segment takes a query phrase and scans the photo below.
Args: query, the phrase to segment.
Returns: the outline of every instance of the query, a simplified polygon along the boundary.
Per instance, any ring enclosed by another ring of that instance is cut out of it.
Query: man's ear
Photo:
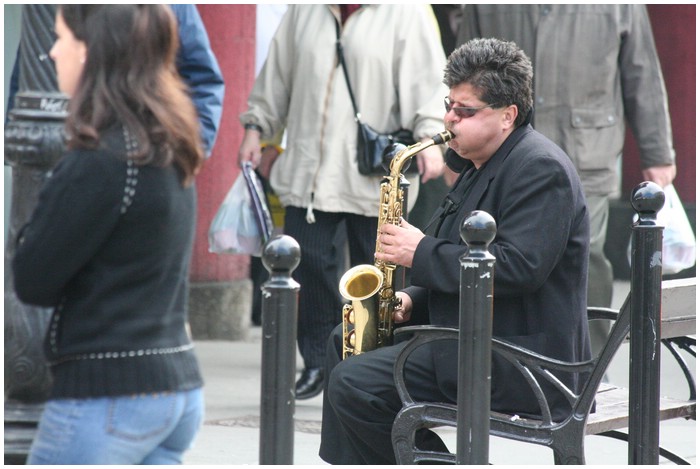
[[[506,128],[510,128],[515,127],[515,120],[518,116],[518,108],[515,104],[511,104],[511,105],[505,108],[503,114],[503,124]]]
[[[518,110],[517,106],[513,104],[505,108],[502,117],[503,123],[505,128],[511,128],[515,126],[515,122],[517,118],[518,114]]]

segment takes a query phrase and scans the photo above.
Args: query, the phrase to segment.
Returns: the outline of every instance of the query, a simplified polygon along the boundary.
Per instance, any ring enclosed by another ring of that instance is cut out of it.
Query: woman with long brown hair
[[[19,235],[13,265],[16,291],[23,302],[54,308],[44,344],[53,379],[52,395],[46,404],[27,463],[36,464],[177,464],[195,437],[203,417],[202,379],[187,325],[188,277],[196,214],[194,179],[203,158],[195,109],[174,66],[178,37],[174,15],[164,5],[65,5],[57,8],[56,41],[49,55],[55,60],[59,89],[71,97],[66,125],[67,151],[44,184],[36,210]]]

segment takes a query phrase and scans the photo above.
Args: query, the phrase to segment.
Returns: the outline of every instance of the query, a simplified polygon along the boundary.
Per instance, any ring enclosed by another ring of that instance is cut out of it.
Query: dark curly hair
[[[448,87],[452,88],[463,83],[468,83],[479,92],[481,100],[492,105],[497,108],[515,104],[518,109],[518,115],[514,125],[519,126],[523,124],[533,107],[532,87],[533,73],[531,62],[522,50],[514,43],[491,38],[478,38],[469,41],[452,52],[449,56],[445,70],[443,81]]]

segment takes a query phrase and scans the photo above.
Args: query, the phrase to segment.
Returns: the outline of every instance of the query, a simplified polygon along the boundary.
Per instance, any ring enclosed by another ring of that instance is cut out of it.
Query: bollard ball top
[[[470,246],[483,245],[485,249],[494,240],[496,233],[496,225],[495,221],[491,215],[485,211],[475,210],[470,213],[463,221],[460,232],[462,238],[466,244]]]
[[[301,255],[300,251],[300,247],[297,241],[293,238],[287,235],[277,235],[269,240],[264,247],[262,255],[262,260],[263,264],[269,272],[292,272],[299,264]]]
[[[631,204],[634,209],[639,215],[640,220],[655,219],[657,214],[663,206],[665,201],[665,195],[663,189],[655,183],[649,181],[645,181],[636,186],[633,190],[630,199]]]

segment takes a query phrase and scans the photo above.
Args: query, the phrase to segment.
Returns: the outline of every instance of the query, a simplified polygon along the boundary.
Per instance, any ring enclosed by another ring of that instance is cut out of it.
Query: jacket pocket
[[[576,162],[578,169],[585,170],[615,169],[617,155],[622,148],[624,133],[619,126],[621,117],[616,116],[614,108],[592,109],[575,108],[571,113],[571,124],[574,147],[574,154],[570,155]]]

